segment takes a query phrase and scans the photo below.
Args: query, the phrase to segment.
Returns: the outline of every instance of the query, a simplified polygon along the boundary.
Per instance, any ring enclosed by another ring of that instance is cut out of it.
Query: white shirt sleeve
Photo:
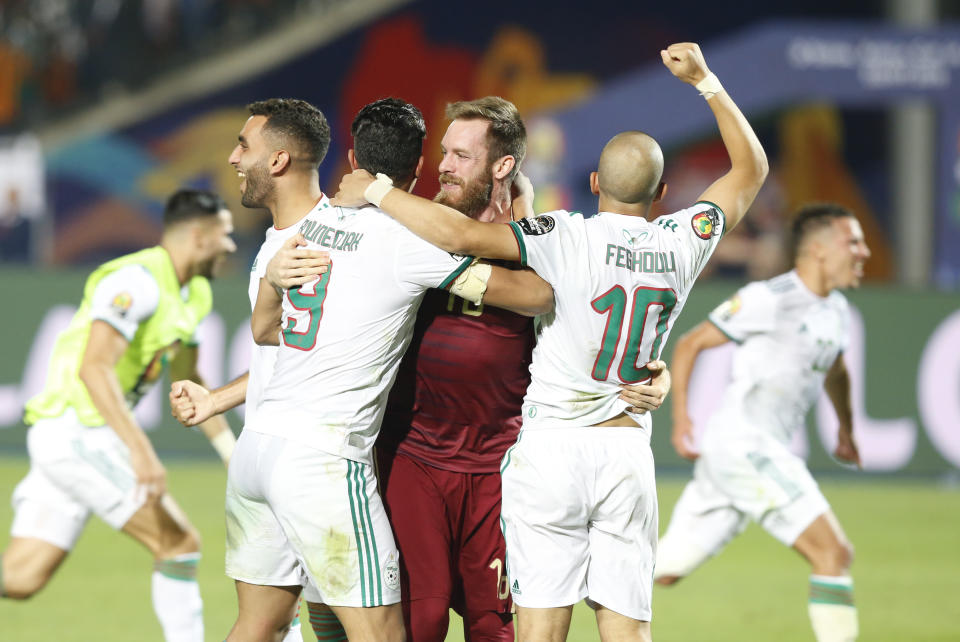
[[[526,218],[509,223],[512,229],[518,244],[521,264],[533,268],[541,278],[552,284],[561,282],[563,272],[569,268],[569,257],[577,255],[575,249],[578,243],[577,225],[582,226],[583,218],[578,214],[572,215],[562,209],[530,218]]]
[[[141,265],[133,264],[121,268],[103,277],[94,290],[91,302],[91,319],[102,320],[110,324],[130,342],[133,338],[140,324],[154,314],[159,302],[159,286],[148,270]]]
[[[682,270],[684,288],[688,289],[707,263],[725,231],[725,216],[718,206],[709,202],[701,201],[688,208],[656,218],[653,223],[676,233],[680,252],[685,266]]]
[[[427,288],[445,288],[467,269],[474,257],[451,254],[421,239],[405,228],[401,228],[395,246],[395,268],[398,281],[412,293],[417,293]]]
[[[733,341],[741,343],[753,335],[771,332],[775,326],[776,300],[763,282],[756,282],[747,285],[730,298],[721,304],[709,314],[708,319]]]

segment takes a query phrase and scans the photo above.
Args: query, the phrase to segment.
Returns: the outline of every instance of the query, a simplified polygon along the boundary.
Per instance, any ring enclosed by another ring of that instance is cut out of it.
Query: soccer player
[[[795,432],[804,429],[806,415],[825,388],[840,420],[836,458],[859,465],[859,456],[853,434],[849,378],[842,355],[848,340],[848,305],[837,289],[859,286],[864,262],[870,255],[859,223],[850,211],[837,205],[811,205],[799,211],[792,224],[793,270],[772,279],[748,284],[677,342],[672,367],[677,384],[672,441],[679,455],[696,460],[694,475],[675,506],[667,532],[660,541],[655,580],[665,586],[680,580],[721,549],[754,520],[778,540],[798,551],[811,564],[809,614],[818,642],[854,641],[859,631],[850,575],[853,550],[830,507],[802,460],[788,450]],[[686,404],[690,374],[698,353],[730,341],[736,342],[732,380],[723,397],[721,409],[711,417],[698,454],[693,448],[692,427]]]
[[[284,241],[297,233],[300,221],[310,212],[329,207],[329,201],[319,188],[318,167],[326,155],[330,140],[330,129],[325,117],[319,109],[302,100],[273,98],[247,105],[250,116],[228,160],[242,178],[241,204],[252,208],[266,205],[273,181],[289,184],[290,199],[270,208],[274,223],[266,232],[264,241],[252,265],[248,289],[251,311],[254,307],[258,291],[268,263]],[[172,382],[170,394],[171,409],[175,417],[186,425],[192,426],[244,403],[248,422],[256,411],[265,385],[272,373],[277,350],[275,346],[252,345],[251,360],[248,372],[212,392],[190,380]],[[315,610],[316,632],[324,640],[346,639],[337,619],[317,606]],[[302,640],[299,617],[295,615],[285,640]],[[328,262],[319,257],[303,262],[318,275]],[[288,164],[293,163],[303,166],[304,171],[287,172]]]
[[[430,290],[420,308],[411,343],[402,361],[377,444],[378,479],[400,554],[402,602],[408,639],[418,642],[443,641],[448,629],[450,607],[462,615],[467,640],[514,640],[514,631],[505,568],[505,546],[500,528],[500,462],[520,430],[522,397],[530,380],[529,367],[534,338],[531,318],[486,304],[475,305],[447,291]],[[440,191],[436,198],[476,220],[501,223],[513,220],[510,191],[525,151],[525,129],[515,105],[497,96],[450,104],[446,113],[451,122],[441,142]],[[297,285],[299,259],[313,256],[309,250],[298,250],[283,261],[281,254],[272,261],[267,277],[283,288]],[[641,409],[658,407],[670,385],[666,374],[653,387],[639,386],[636,392],[625,390]]]
[[[24,420],[30,427],[26,440],[32,468],[13,493],[14,515],[10,544],[3,555],[0,591],[7,597],[25,600],[43,587],[73,547],[91,513],[145,545],[155,559],[152,581],[153,605],[167,640],[203,640],[202,601],[195,577],[200,547],[199,536],[166,489],[166,473],[144,431],[138,426],[131,409],[159,377],[168,361],[175,376],[197,380],[195,330],[213,304],[209,280],[226,254],[234,251],[232,217],[222,200],[208,192],[181,189],[168,200],[164,215],[164,229],[160,245],[112,260],[96,269],[86,281],[82,302],[69,327],[56,339],[45,389],[27,403]],[[224,419],[217,417],[200,424],[207,437],[229,445],[233,437]]]
[[[714,113],[732,164],[731,170],[712,184],[692,207],[648,221],[651,203],[662,194],[662,153],[654,140],[642,132],[623,132],[607,143],[590,183],[599,200],[599,214],[588,219],[562,211],[503,225],[480,224],[447,207],[390,188],[361,171],[345,176],[334,203],[372,202],[419,235],[446,250],[529,264],[555,288],[556,311],[543,319],[531,369],[532,380],[523,401],[523,432],[504,458],[502,515],[507,543],[509,585],[518,609],[519,638],[523,640],[563,640],[568,630],[573,604],[586,597],[595,610],[603,639],[649,640],[650,601],[657,532],[657,514],[649,415],[631,416],[620,397],[620,384],[640,382],[651,376],[643,364],[657,357],[695,279],[724,231],[739,221],[761,186],[767,171],[766,157],[752,129],[705,63],[696,44],[682,42],[661,52],[663,62],[678,78],[700,89]]]
[[[309,609],[319,602],[330,605],[351,640],[387,641],[404,639],[397,552],[373,474],[372,449],[383,414],[386,396],[410,336],[417,307],[428,287],[447,287],[479,304],[485,296],[500,305],[536,313],[553,309],[552,289],[533,273],[472,264],[472,257],[453,256],[419,239],[376,209],[326,208],[306,216],[299,231],[313,247],[330,251],[330,268],[319,278],[280,294],[262,282],[252,320],[254,338],[260,343],[279,343],[277,361],[256,413],[243,430],[227,479],[227,573],[237,580],[240,614],[229,639],[272,639],[281,628],[303,580]],[[423,118],[415,107],[396,99],[385,99],[363,107],[353,122],[354,148],[347,153],[352,166],[370,169],[404,189],[411,187],[422,163]],[[280,183],[274,182],[276,199],[285,197]]]

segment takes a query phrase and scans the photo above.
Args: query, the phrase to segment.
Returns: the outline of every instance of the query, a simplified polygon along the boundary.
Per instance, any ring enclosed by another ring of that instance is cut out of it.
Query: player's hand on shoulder
[[[522,172],[518,172],[512,183],[511,192],[513,203],[513,220],[535,216],[534,206],[534,188],[529,178]]]
[[[302,247],[308,244],[303,235],[298,233],[286,240],[268,263],[266,270],[265,277],[272,286],[283,290],[298,287],[315,279],[328,270],[331,260],[328,252]]]
[[[695,43],[684,42],[672,44],[660,52],[664,65],[679,79],[688,84],[695,85],[705,78],[711,72],[706,64],[699,46]]]
[[[674,447],[677,454],[685,459],[693,461],[699,457],[699,453],[694,448],[694,441],[693,424],[689,417],[685,415],[682,417],[674,417],[673,428],[671,438],[671,442]]]
[[[195,382],[188,380],[180,380],[172,383],[169,395],[172,415],[185,426],[194,426],[217,414],[211,392]]]
[[[671,379],[665,363],[661,359],[647,363],[645,366],[652,374],[649,384],[621,385],[620,399],[629,403],[628,411],[639,414],[658,409],[666,398],[671,386]]]
[[[338,191],[330,202],[332,206],[347,207],[356,207],[364,205],[368,203],[365,194],[366,190],[375,179],[370,173],[362,169],[357,169],[352,172],[343,176],[339,185]]]

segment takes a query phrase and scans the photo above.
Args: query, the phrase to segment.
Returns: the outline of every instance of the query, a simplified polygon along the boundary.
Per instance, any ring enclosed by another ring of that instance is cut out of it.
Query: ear
[[[600,192],[599,187],[598,176],[598,172],[595,171],[590,173],[589,181],[590,185],[590,189],[591,193],[598,196]]]
[[[421,174],[424,158],[422,154],[419,158],[414,174],[415,178],[420,178]]]
[[[271,155],[270,172],[274,176],[282,174],[288,169],[291,164],[291,158],[289,152],[282,150],[277,150]]]
[[[507,155],[497,160],[493,166],[493,177],[498,180],[503,180],[508,176],[509,176],[516,164],[515,158],[511,155]]]
[[[347,151],[347,156],[351,171],[355,170],[359,168],[355,155],[354,151],[352,148]]]
[[[666,196],[668,186],[667,183],[661,181],[658,185],[657,189],[653,198],[651,202],[656,202],[661,200]]]

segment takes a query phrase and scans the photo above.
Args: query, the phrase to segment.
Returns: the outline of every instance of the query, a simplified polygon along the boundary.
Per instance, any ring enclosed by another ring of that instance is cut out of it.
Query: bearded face
[[[478,174],[468,179],[464,179],[448,174],[441,174],[439,181],[441,185],[441,189],[435,197],[434,201],[451,207],[472,218],[479,216],[490,204],[493,186],[493,176],[491,166],[483,164]],[[444,185],[454,186],[459,189],[443,189]]]
[[[266,162],[261,160],[247,168],[244,172],[244,181],[242,187],[241,201],[242,205],[248,208],[258,208],[265,207],[267,202],[273,195],[275,188],[270,177]]]

